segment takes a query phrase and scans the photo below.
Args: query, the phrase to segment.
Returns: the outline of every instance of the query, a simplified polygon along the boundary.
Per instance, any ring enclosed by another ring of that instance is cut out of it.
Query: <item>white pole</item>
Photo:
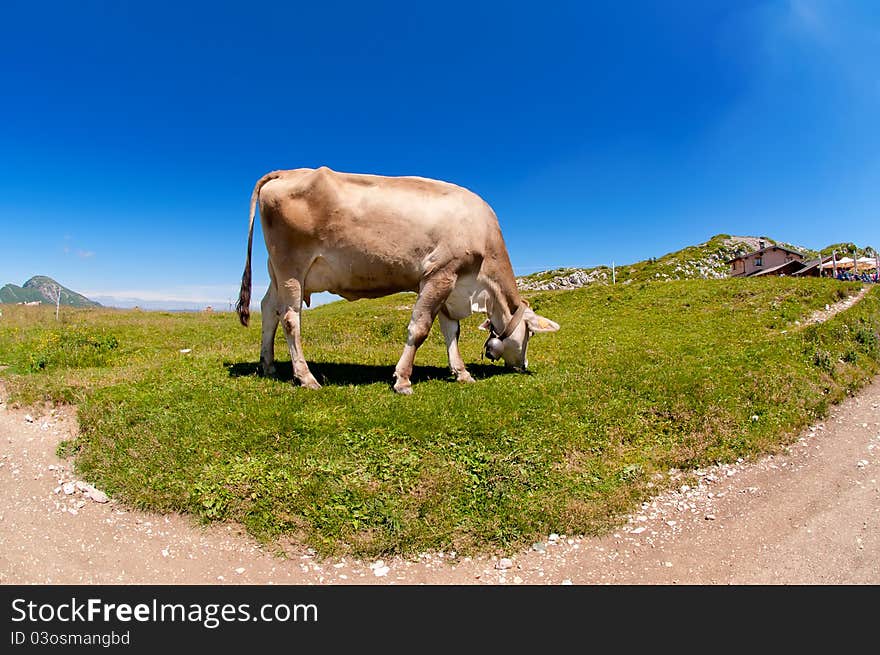
[[[612,261],[612,274],[613,284],[616,284],[616,270],[614,261]]]
[[[59,289],[57,294],[56,301],[56,321],[59,320],[60,302],[60,291]]]
[[[832,255],[833,271],[833,275],[836,279],[837,277],[837,265],[836,254],[836,250],[833,250]]]

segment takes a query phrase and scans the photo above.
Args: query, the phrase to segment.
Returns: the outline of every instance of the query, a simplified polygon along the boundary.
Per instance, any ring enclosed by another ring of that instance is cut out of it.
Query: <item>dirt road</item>
[[[645,505],[614,533],[598,539],[551,535],[530,549],[501,557],[462,558],[453,553],[426,554],[419,558],[364,562],[350,559],[318,559],[305,549],[281,558],[261,548],[236,525],[203,527],[184,516],[162,516],[131,510],[112,501],[101,504],[88,495],[89,490],[54,453],[58,442],[76,432],[72,409],[38,417],[0,405],[0,583],[113,583],[390,584],[791,583],[880,583],[880,377],[861,393],[833,410],[827,420],[807,430],[785,455],[685,474],[670,472],[682,482],[677,491],[663,494]]]

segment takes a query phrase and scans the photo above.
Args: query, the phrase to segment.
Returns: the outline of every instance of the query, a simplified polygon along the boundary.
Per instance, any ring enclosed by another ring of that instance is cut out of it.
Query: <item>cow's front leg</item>
[[[454,284],[454,276],[438,276],[424,283],[414,306],[411,319],[408,328],[408,336],[406,344],[400,359],[395,368],[395,376],[394,391],[401,394],[408,395],[412,393],[410,380],[416,351],[427,338],[434,320],[440,308],[449,296]]]
[[[442,310],[439,315],[439,319],[440,327],[445,339],[447,350],[450,369],[456,377],[458,382],[474,382],[474,380],[467,370],[464,363],[459,350],[458,342],[460,334],[460,321],[449,318]]]
[[[276,371],[274,363],[275,358],[274,349],[275,336],[280,319],[278,303],[274,288],[274,281],[272,281],[261,303],[262,338],[260,360],[261,372],[263,376],[274,376]]]
[[[284,330],[290,353],[294,376],[302,386],[312,389],[319,389],[320,385],[310,371],[303,354],[300,329],[302,300],[301,285],[297,279],[289,279],[278,289],[282,311],[281,322]]]

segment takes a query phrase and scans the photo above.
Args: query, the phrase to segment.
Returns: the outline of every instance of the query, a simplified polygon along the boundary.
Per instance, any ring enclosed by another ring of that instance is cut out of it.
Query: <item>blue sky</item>
[[[343,171],[430,176],[468,186],[491,203],[499,217],[515,270],[520,273],[561,266],[625,263],[663,254],[719,233],[765,235],[815,248],[841,240],[880,247],[880,2],[835,0],[721,1],[660,0],[654,2],[440,3],[234,3],[4,2],[0,14],[0,218],[4,240],[0,285],[44,273],[91,295],[219,304],[235,297],[245,255],[248,201],[254,182],[270,169],[325,165]],[[255,243],[255,286],[265,286],[265,249],[258,234]]]

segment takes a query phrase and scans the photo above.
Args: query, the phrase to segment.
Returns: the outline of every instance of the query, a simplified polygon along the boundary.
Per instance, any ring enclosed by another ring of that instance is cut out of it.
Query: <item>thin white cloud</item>
[[[159,288],[151,288],[94,289],[81,292],[88,297],[110,297],[122,299],[138,299],[148,301],[164,301],[201,303],[222,301],[227,302],[238,297],[238,287],[233,285],[190,285],[186,286]],[[255,295],[258,290],[255,285]],[[265,293],[265,286],[261,291]]]
[[[790,0],[789,5],[789,14],[794,26],[803,32],[821,41],[825,41],[830,36],[828,22],[819,3],[812,0]]]
[[[121,307],[142,306],[153,308],[198,308],[210,305],[215,308],[231,308],[237,300],[240,288],[238,284],[231,285],[195,285],[154,289],[92,289],[81,291],[82,294],[105,305]],[[259,307],[260,302],[269,284],[253,283],[251,307]],[[323,292],[312,295],[312,307],[338,300],[338,296]]]
[[[64,235],[63,240],[62,251],[66,256],[74,252],[80,259],[88,259],[95,256],[95,251],[81,248],[75,248],[72,237],[69,235]]]

